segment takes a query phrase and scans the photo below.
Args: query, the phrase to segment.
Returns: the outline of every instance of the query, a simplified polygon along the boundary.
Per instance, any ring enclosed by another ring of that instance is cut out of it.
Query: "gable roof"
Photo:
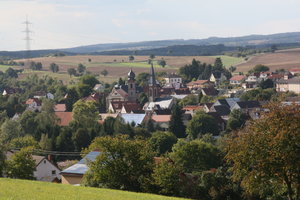
[[[229,80],[234,81],[241,81],[245,79],[247,77],[243,75],[237,75],[235,76],[234,76]]]
[[[146,114],[133,114],[129,113],[131,114],[125,113],[127,114],[120,114],[120,117],[125,121],[123,122],[131,124],[133,122],[137,125],[143,124],[142,123],[144,120],[146,116]]]
[[[211,96],[217,96],[219,92],[218,93],[218,89],[217,91],[214,87],[207,87],[209,88],[204,88],[200,89],[202,90],[203,93],[204,91],[204,95]]]
[[[191,111],[203,109],[203,106],[197,105],[189,105],[185,106],[181,109],[187,111]]]
[[[216,112],[221,116],[225,116],[229,115],[231,111],[230,110],[228,106],[222,105],[218,105],[214,106],[210,109]]]
[[[41,101],[39,99],[35,98],[30,98],[24,103],[28,105],[29,105],[35,102],[36,102],[39,107],[41,105]]]
[[[93,151],[89,153],[77,163],[74,165],[73,165],[66,169],[61,172],[62,175],[67,174],[76,174],[81,175],[85,174],[88,170],[89,168],[87,164],[87,163],[91,161],[95,161],[97,156],[101,154],[100,153],[99,151]]]
[[[300,84],[300,77],[294,77],[292,78],[287,80],[287,83],[290,84]]]
[[[241,108],[255,108],[260,107],[260,105],[259,101],[239,101],[241,102],[236,102],[237,105]]]
[[[170,97],[167,97],[163,98],[157,98],[155,102],[149,102],[145,104],[144,109],[147,110],[152,110],[156,107],[159,107],[161,109],[170,109],[171,106],[174,100],[174,98]]]
[[[60,126],[68,126],[71,121],[73,120],[73,113],[71,112],[55,112],[56,117],[59,119],[58,124]]]
[[[123,105],[124,110],[125,108],[126,113],[130,113],[135,111],[139,111],[143,109],[141,108],[140,104],[132,102],[128,102],[124,104]]]
[[[171,118],[171,115],[152,115],[152,120],[156,122],[169,122]]]
[[[195,80],[197,81],[192,81],[187,84],[187,86],[201,85],[202,85],[209,82],[208,80]]]

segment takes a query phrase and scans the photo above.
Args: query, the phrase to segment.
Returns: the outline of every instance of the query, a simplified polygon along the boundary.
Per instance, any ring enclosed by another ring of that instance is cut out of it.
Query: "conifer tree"
[[[175,104],[172,110],[171,114],[171,118],[169,124],[169,131],[173,133],[177,138],[184,138],[186,136],[185,131],[185,127],[182,120],[182,112],[180,106],[177,104]]]

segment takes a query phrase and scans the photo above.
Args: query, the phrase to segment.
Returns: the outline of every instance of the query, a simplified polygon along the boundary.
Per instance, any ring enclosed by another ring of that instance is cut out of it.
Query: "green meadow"
[[[144,193],[139,193],[108,189],[104,189],[85,187],[59,184],[33,181],[0,178],[0,200],[68,200],[72,199],[81,200],[175,200],[179,200],[183,198],[176,198]]]

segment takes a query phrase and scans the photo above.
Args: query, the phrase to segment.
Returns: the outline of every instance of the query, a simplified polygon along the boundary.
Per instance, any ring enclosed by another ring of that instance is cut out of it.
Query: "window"
[[[44,160],[44,164],[46,164],[46,160]]]
[[[130,84],[130,88],[132,89],[133,88],[133,84]]]
[[[52,170],[52,175],[56,175],[56,170]]]

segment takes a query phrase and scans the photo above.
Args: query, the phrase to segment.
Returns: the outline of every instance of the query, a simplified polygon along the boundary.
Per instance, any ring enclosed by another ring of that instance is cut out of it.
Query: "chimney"
[[[47,155],[47,159],[50,161],[52,161],[52,156],[51,155]]]

